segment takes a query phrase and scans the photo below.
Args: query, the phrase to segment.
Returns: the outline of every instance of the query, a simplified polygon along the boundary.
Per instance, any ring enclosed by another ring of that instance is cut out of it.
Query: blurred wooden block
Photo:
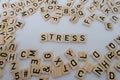
[[[76,69],[79,65],[77,60],[73,59],[72,58],[69,62],[69,66],[73,69]]]
[[[2,69],[0,69],[0,78],[3,77]]]
[[[34,1],[31,6],[36,10],[40,7],[40,4],[35,1]]]
[[[22,74],[20,70],[18,71],[13,72],[13,80],[22,80],[21,77],[22,79]]]
[[[17,57],[17,56],[16,52],[10,52],[8,55],[8,59],[7,60],[8,62],[12,62],[16,61]]]
[[[105,58],[109,60],[107,61],[112,61],[115,57],[115,53],[111,51],[109,51],[105,54]]]
[[[8,11],[6,10],[2,12],[1,17],[2,18],[8,18],[9,14],[8,16]]]
[[[80,0],[80,3],[83,4],[87,3],[89,0]]]
[[[44,7],[40,7],[40,13],[43,14],[47,12],[47,11],[46,7],[42,6]]]
[[[36,58],[38,55],[38,50],[33,49],[29,49],[28,52],[28,58]]]
[[[73,35],[72,33],[71,38],[71,43],[78,43],[78,35]]]
[[[115,39],[114,39],[118,44],[119,46],[120,44],[120,35],[117,35]]]
[[[76,15],[77,10],[75,9],[77,8],[71,8],[70,11],[70,16],[72,16]]]
[[[99,61],[100,60],[102,56],[98,51],[94,50],[94,52],[93,50],[90,56],[96,61]]]
[[[11,43],[7,46],[7,50],[11,52],[15,52],[17,47],[17,44],[13,43]]]
[[[74,15],[70,17],[69,21],[74,24],[78,22],[79,19],[77,15]]]
[[[77,73],[76,71],[75,77],[81,80],[84,80],[85,78],[86,71],[82,68],[78,68]]]
[[[92,72],[93,68],[94,68],[93,64],[87,61],[86,61],[83,66],[83,69],[84,67],[85,71],[90,72]]]
[[[48,41],[48,34],[41,34],[40,37],[40,42],[44,42]]]
[[[104,71],[108,69],[110,66],[110,62],[105,58],[103,58],[99,63],[99,64],[104,70]]]
[[[10,65],[10,72],[13,72],[18,71],[18,62],[14,61],[15,62],[11,62]]]
[[[60,20],[60,18],[55,16],[52,16],[50,20],[50,22],[54,24],[58,24]]]
[[[28,50],[21,50],[20,53],[19,58],[22,59],[27,59],[28,55]]]
[[[7,34],[12,34],[16,32],[16,30],[14,26],[8,26],[6,30]]]
[[[119,8],[115,5],[116,6],[112,6],[112,8],[111,8],[113,13],[115,14],[119,14]]]
[[[11,18],[10,20],[9,18],[8,25],[11,26],[15,26],[17,22],[17,18]]]
[[[107,23],[106,21],[104,24],[105,25],[105,29],[109,31],[113,30],[113,24],[110,22]]]
[[[92,20],[88,18],[87,18],[83,20],[82,24],[88,26],[88,27],[92,24]]]
[[[55,9],[55,5],[51,4],[48,4],[46,7],[46,9],[50,12],[54,11]]]
[[[10,34],[5,37],[5,41],[6,43],[10,43],[13,42],[14,38],[15,40],[15,36]]]
[[[101,77],[103,75],[104,71],[104,70],[101,66],[97,64],[98,65],[95,65],[93,69],[93,74],[94,72],[97,76]]]
[[[9,8],[9,2],[7,0],[7,2],[2,4],[2,9],[5,10]]]
[[[85,16],[85,14],[83,10],[77,10],[77,14],[79,18],[81,18]]]
[[[62,10],[63,16],[69,16],[70,14],[70,8],[66,6],[62,6]]]
[[[113,21],[114,23],[118,23],[119,22],[119,18],[117,16],[113,15],[112,17],[111,15],[111,19],[110,17],[111,21]]]
[[[119,60],[120,58],[120,48],[114,51],[115,55]]]
[[[42,74],[50,74],[52,70],[52,67],[49,65],[42,65]]]
[[[7,60],[8,56],[8,52],[7,51],[4,51],[0,52],[0,59],[3,60]]]
[[[31,78],[31,76],[30,69],[28,67],[27,69],[23,69],[22,72],[22,79],[27,79]]]
[[[107,20],[106,19],[105,15],[100,14],[98,15],[97,15],[96,19],[101,22],[103,23]]]
[[[11,9],[9,10],[9,14],[8,14],[10,18],[12,18],[16,17],[16,11]]]
[[[62,76],[62,68],[60,67],[55,67],[53,68],[52,69],[52,76],[53,78],[57,78],[61,76]]]
[[[110,80],[116,80],[116,71],[114,70],[109,70],[108,68],[107,73],[107,79]]]
[[[6,60],[2,60],[1,58],[0,63],[0,68],[4,68],[6,63]]]
[[[33,65],[35,66],[31,66],[31,71],[30,69],[31,73],[30,71],[31,76],[37,76],[37,77],[41,76],[42,68],[38,65]]]
[[[120,61],[119,60],[115,63],[114,67],[116,70],[120,72]]]
[[[81,60],[86,61],[88,56],[86,52],[79,52],[78,55],[78,59]]]
[[[39,58],[32,58],[30,64],[32,66],[39,66],[41,63],[41,59]]]
[[[112,10],[108,7],[104,7],[102,10],[103,13],[108,16],[109,14],[110,16],[111,11]]]
[[[56,34],[55,38],[55,42],[64,42],[64,35],[62,34]]]
[[[75,4],[75,8],[78,10],[82,9],[83,7],[84,6],[80,3],[79,2],[76,6]]]
[[[91,13],[88,17],[93,21],[96,19],[96,14],[95,13]]]
[[[56,67],[58,67],[62,65],[63,63],[62,58],[61,60],[60,56],[58,56],[52,60],[53,65]]]
[[[75,55],[74,51],[70,48],[66,50],[64,54],[65,54],[65,56],[69,59],[74,59],[76,55]]]
[[[66,63],[61,66],[62,70],[62,75],[65,75],[70,73],[70,68],[68,63]]]
[[[36,11],[33,7],[30,7],[28,10],[29,15],[33,15]]]
[[[46,22],[47,21],[51,18],[51,15],[47,12],[43,14],[43,18]]]
[[[91,13],[95,11],[96,9],[96,8],[93,4],[89,4],[91,5],[86,8],[91,12]]]
[[[10,4],[10,8],[14,10],[17,8],[17,3],[15,2]]]
[[[43,60],[48,61],[50,60],[50,62],[53,58],[53,53],[51,52],[44,52],[43,55]]]
[[[106,46],[109,50],[114,51],[118,48],[116,47],[115,43],[111,42],[106,45]]]
[[[22,11],[21,14],[22,18],[25,18],[29,16],[29,15],[28,11]]]
[[[21,20],[22,21],[17,21],[15,27],[21,29],[24,27],[25,23]]]

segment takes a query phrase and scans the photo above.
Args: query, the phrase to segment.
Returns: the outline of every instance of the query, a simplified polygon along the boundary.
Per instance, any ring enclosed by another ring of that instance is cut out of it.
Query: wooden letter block
[[[94,73],[98,76],[100,77],[100,75],[101,77],[104,72],[104,69],[99,65],[95,65],[93,69],[93,73]]]
[[[40,37],[40,42],[44,42],[48,41],[48,34],[41,34]]]
[[[96,8],[92,3],[91,5],[86,8],[91,12],[91,13],[95,11],[96,9]]]
[[[73,59],[72,58],[69,62],[69,64],[72,69],[76,69],[79,65],[77,60]]]
[[[0,52],[0,59],[3,60],[7,60],[8,56],[8,52],[6,51],[2,51],[4,52]]]
[[[107,79],[110,80],[116,80],[116,71],[114,70],[107,70]]]
[[[28,58],[33,58],[37,57],[38,53],[38,50],[30,49],[28,51]]]
[[[22,21],[17,21],[15,27],[21,29],[24,27],[25,23],[21,20]]]
[[[14,38],[15,40],[15,36],[10,34],[8,35],[7,35],[5,39],[6,43],[10,43],[13,42]]]
[[[48,41],[53,42],[57,41],[56,40],[56,34],[52,33],[49,33],[48,36]]]
[[[28,54],[28,50],[21,50],[20,53],[19,58],[22,59],[27,59]]]
[[[68,48],[70,49],[66,49],[68,50],[64,52],[66,53],[64,53],[67,58],[70,59],[74,59],[76,55],[75,54],[71,48]]]
[[[30,70],[28,67],[27,69],[23,69],[22,72],[22,79],[29,79],[31,77]]]
[[[114,67],[116,70],[120,72],[120,61],[119,60],[115,63]]]
[[[16,53],[16,52],[11,52],[8,54],[8,58],[7,61],[12,62],[16,61],[17,54]]]
[[[83,52],[79,52],[78,55],[78,59],[81,60],[86,61],[88,56],[87,57],[87,53]]]
[[[39,58],[32,58],[31,61],[30,65],[33,66],[39,66],[41,62],[41,59]]]
[[[52,76],[53,78],[57,78],[61,76],[62,76],[62,68],[60,67],[55,67],[53,68],[52,69]]]
[[[113,15],[110,19],[115,23],[118,23],[119,22],[119,18],[118,17]]]
[[[107,52],[105,55],[106,59],[108,59],[108,61],[112,61],[115,57],[115,53],[111,51]]]
[[[109,44],[106,46],[109,50],[114,51],[118,48],[116,46],[113,42],[109,42],[111,43],[107,43]]]
[[[41,72],[42,70],[40,66],[39,65],[35,65],[31,67],[31,76],[37,76],[37,77],[41,76]]]
[[[96,18],[96,14],[95,13],[91,13],[89,16],[89,17],[93,22]]]
[[[85,71],[90,72],[92,71],[94,67],[93,64],[87,61],[86,61],[83,66],[83,69],[84,67]]]
[[[105,29],[109,31],[113,30],[113,27],[112,23],[108,22],[109,23],[104,23],[105,25]]]
[[[17,44],[11,43],[10,43],[7,48],[8,51],[12,52],[16,51]]]
[[[64,16],[69,16],[70,14],[70,8],[66,6],[63,6],[62,9],[63,13],[62,11],[63,15]]]
[[[60,20],[60,18],[55,16],[52,16],[50,20],[50,22],[54,24],[58,24]]]
[[[100,60],[102,56],[99,52],[94,50],[93,52],[92,50],[91,56],[94,60],[99,61]]]
[[[47,21],[51,18],[50,14],[46,12],[46,13],[43,14],[43,18],[46,22]]]
[[[70,42],[71,41],[70,38],[71,40],[70,35],[64,35],[64,42]]]
[[[99,65],[104,69],[104,71],[108,69],[110,66],[110,62],[105,58],[104,58],[100,61]]]
[[[6,48],[4,45],[0,45],[0,52],[4,51]]]
[[[64,35],[60,34],[56,34],[56,38],[55,41],[58,42],[63,42],[64,40],[63,41]]]
[[[13,79],[16,80],[21,80],[22,76],[20,75],[22,75],[21,71],[15,71],[13,74]]]
[[[81,80],[84,80],[85,78],[86,71],[82,68],[79,68],[76,73],[75,76],[76,77]]]
[[[56,67],[58,67],[62,65],[63,63],[62,59],[58,56],[52,60],[53,65]]]
[[[11,62],[10,65],[10,72],[13,72],[18,71],[18,64],[15,60],[14,62]]]
[[[43,65],[42,68],[42,73],[45,74],[50,74],[52,70],[52,67],[49,65]]]
[[[106,17],[105,16],[100,14],[101,15],[97,15],[97,20],[104,23],[106,19]]]
[[[75,24],[76,23],[77,23],[79,19],[77,15],[72,15],[74,16],[71,16],[69,20],[70,22]]]
[[[84,11],[80,10],[78,10],[77,13],[79,18],[81,18],[85,16],[85,15]]]
[[[6,63],[6,60],[0,60],[0,68],[4,68]]]
[[[4,36],[0,35],[0,45],[4,45],[5,43]]]
[[[43,55],[43,60],[48,61],[53,59],[53,53],[51,52],[44,52]]]
[[[12,34],[16,32],[16,30],[14,26],[8,26],[6,30],[7,32],[7,34]]]
[[[81,35],[78,35],[78,42],[82,43],[86,43],[87,41],[87,35],[83,34],[79,34]]]
[[[114,39],[118,44],[119,46],[120,44],[120,35],[119,35]]]
[[[65,75],[70,73],[70,68],[68,63],[67,63],[65,64],[64,64],[61,66],[62,70],[62,74]]]
[[[87,18],[85,19],[84,19],[82,24],[89,27],[92,23],[92,20],[88,18]]]

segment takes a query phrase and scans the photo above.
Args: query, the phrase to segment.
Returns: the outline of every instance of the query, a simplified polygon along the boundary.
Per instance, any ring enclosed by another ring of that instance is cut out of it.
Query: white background
[[[60,20],[59,24],[51,24],[49,21],[47,22],[44,21],[39,11],[37,11],[37,13],[24,19],[25,23],[25,24],[24,28],[20,30],[19,28],[15,34],[16,38],[14,42],[18,44],[17,50],[18,56],[21,49],[30,49],[28,48],[34,49],[38,49],[39,51],[39,56],[37,57],[40,57],[42,61],[41,60],[41,64],[49,64],[50,62],[48,63],[43,61],[42,58],[42,53],[48,51],[48,52],[51,51],[54,53],[54,57],[59,56],[63,59],[64,63],[68,61],[64,55],[64,53],[68,48],[72,48],[76,54],[80,51],[84,51],[88,53],[89,54],[94,50],[98,50],[102,55],[102,58],[104,54],[105,55],[108,50],[105,46],[111,41],[115,42],[113,40],[120,32],[120,23],[114,24],[114,30],[112,31],[106,31],[105,28],[104,24],[96,20],[97,21],[94,21],[90,27],[85,27],[87,26],[82,25],[83,18],[78,21],[78,23],[74,24],[70,23],[69,20],[70,17],[64,17]],[[40,43],[40,34],[42,33],[49,33],[74,34],[87,34],[88,40],[86,41],[88,42],[84,44],[78,43],[56,43],[50,42],[44,43]],[[50,76],[52,75],[46,75],[49,76],[50,80],[76,80],[78,79],[74,77],[76,70],[71,70],[71,73],[69,74],[56,79],[54,79]],[[3,75],[4,75],[0,80],[13,80],[12,75],[9,70],[9,63],[7,63],[6,66],[3,71]],[[96,76],[94,73],[87,73],[85,79],[88,80],[106,80],[106,73],[101,77]],[[22,60],[18,61],[19,63],[19,68],[21,69],[28,68],[30,63],[30,59],[26,59],[28,60]],[[87,60],[94,64],[97,64],[97,62],[95,61],[89,56]],[[87,16],[89,13],[86,8],[89,4],[90,3],[87,3],[84,10],[86,13]],[[60,4],[64,4],[66,0],[59,0]],[[120,77],[120,73],[117,72],[117,80],[119,80]],[[38,78],[37,77],[33,77],[29,79],[32,80],[38,80]],[[111,62],[112,67],[115,63],[113,63],[117,60],[115,60]],[[96,11],[97,14],[99,14],[99,11]],[[119,47],[120,49],[120,46],[116,44],[118,48]],[[81,67],[82,64],[80,63],[83,63],[79,61]],[[111,67],[111,69],[115,69],[113,68]],[[89,0],[91,1],[93,0]],[[119,17],[120,19],[120,16]]]

